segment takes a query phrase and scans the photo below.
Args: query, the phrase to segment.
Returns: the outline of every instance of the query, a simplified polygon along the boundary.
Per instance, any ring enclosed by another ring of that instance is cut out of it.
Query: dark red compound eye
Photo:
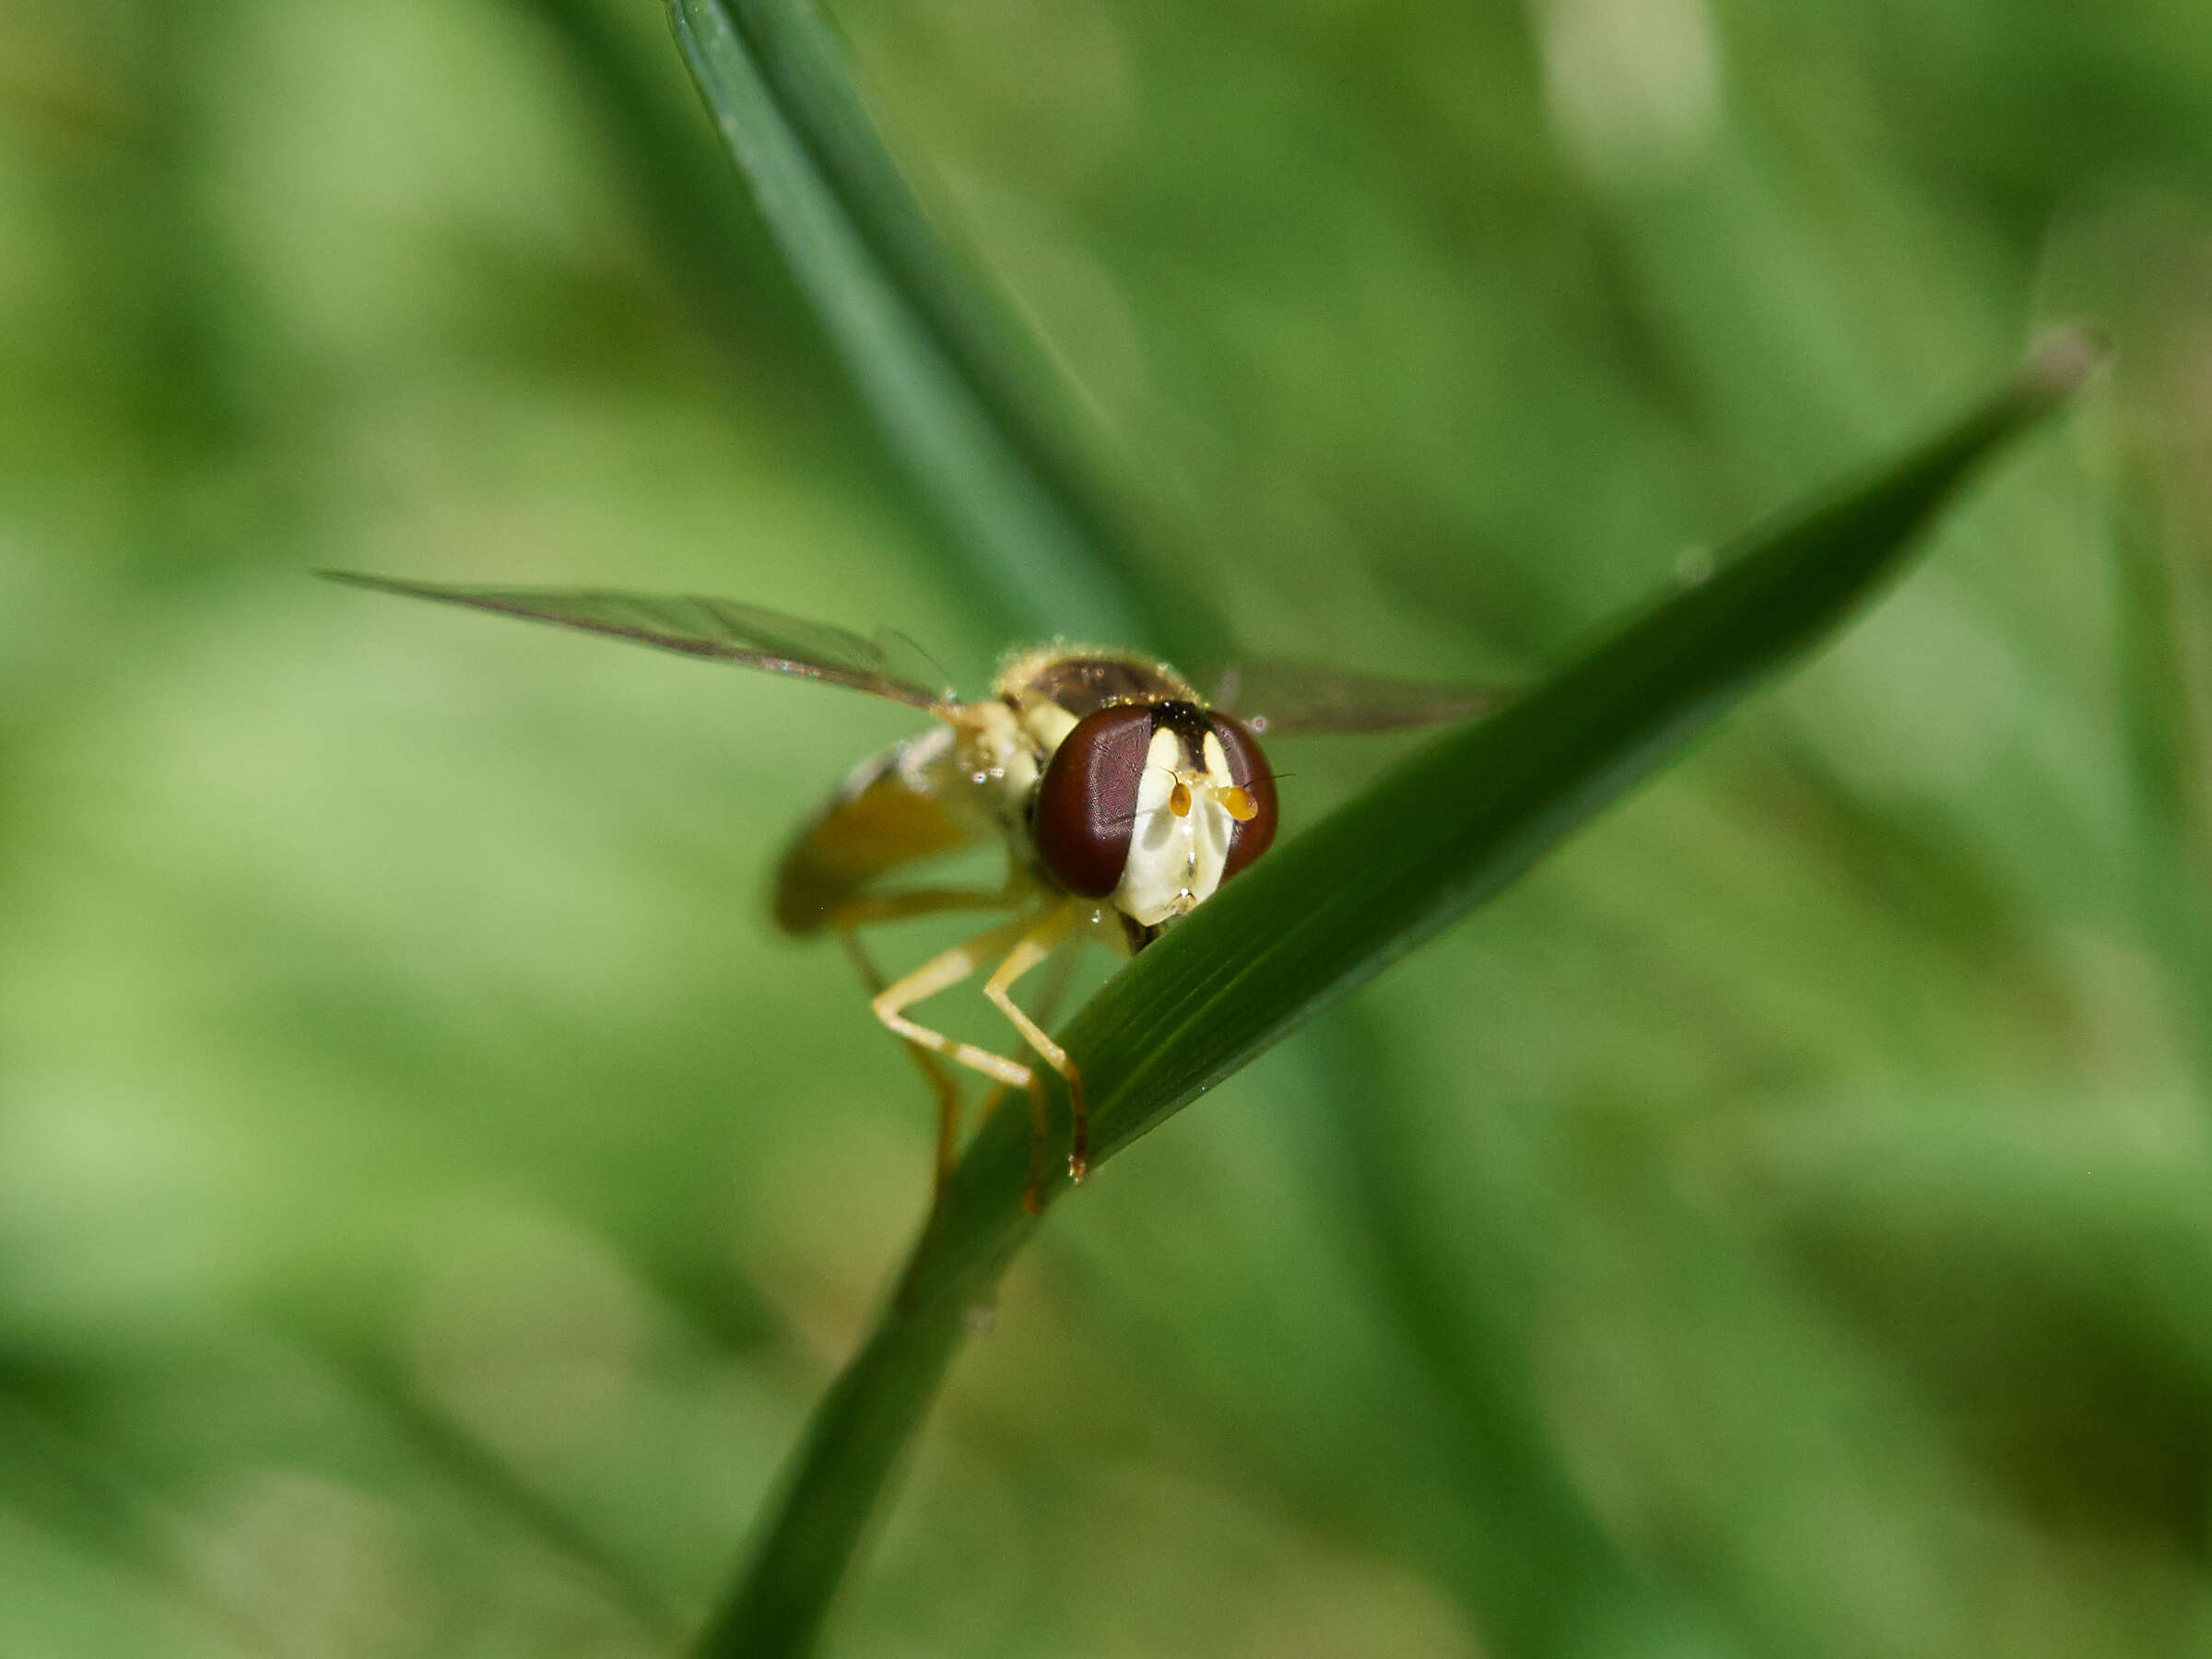
[[[1254,809],[1252,817],[1235,824],[1224,865],[1221,880],[1227,881],[1267,850],[1274,841],[1277,823],[1277,800],[1272,773],[1253,733],[1239,721],[1224,715],[1211,713],[1207,718],[1221,743],[1232,782],[1247,794]]]
[[[1134,833],[1138,792],[1155,724],[1154,710],[1145,705],[1121,705],[1100,710],[1078,722],[1055,750],[1041,779],[1031,829],[1040,856],[1050,873],[1073,893],[1085,898],[1106,898],[1120,885]]]

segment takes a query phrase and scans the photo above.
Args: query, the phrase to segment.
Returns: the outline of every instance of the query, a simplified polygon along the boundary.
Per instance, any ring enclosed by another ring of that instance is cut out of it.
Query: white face
[[[1220,798],[1234,783],[1220,740],[1209,733],[1203,744],[1204,771],[1183,766],[1183,744],[1165,727],[1153,733],[1139,785],[1135,818],[1124,875],[1110,901],[1137,923],[1147,927],[1186,913],[1218,889],[1236,822]]]

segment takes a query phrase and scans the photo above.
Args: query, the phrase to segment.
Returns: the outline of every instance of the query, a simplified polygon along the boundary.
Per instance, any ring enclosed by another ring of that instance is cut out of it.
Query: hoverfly
[[[1494,691],[1265,663],[1227,672],[1210,700],[1165,663],[1130,652],[1055,642],[1008,653],[986,698],[965,701],[947,689],[919,649],[895,632],[870,637],[731,601],[588,590],[452,586],[332,571],[332,578],[368,588],[532,619],[852,688],[915,708],[941,724],[860,764],[807,817],[785,853],[775,879],[773,918],[787,935],[837,935],[857,964],[877,1019],[902,1040],[938,1100],[936,1170],[940,1192],[957,1152],[961,1095],[947,1061],[993,1079],[985,1112],[1009,1088],[1028,1092],[1039,1157],[1047,1135],[1043,1090],[1032,1065],[920,1025],[907,1010],[987,969],[983,991],[1031,1052],[1065,1080],[1071,1117],[1070,1178],[1082,1181],[1088,1160],[1088,1111],[1079,1070],[1035,1016],[1013,1001],[1014,985],[1065,947],[1090,941],[1130,958],[1265,853],[1277,831],[1277,794],[1258,737],[1286,732],[1379,732],[1480,713],[1499,700]],[[889,982],[877,971],[856,935],[873,925],[941,912],[1008,911],[1012,917]],[[1008,850],[1006,878],[998,888],[885,887],[884,878],[926,858],[995,841]],[[1034,1163],[1026,1202],[1036,1209],[1040,1186]]]

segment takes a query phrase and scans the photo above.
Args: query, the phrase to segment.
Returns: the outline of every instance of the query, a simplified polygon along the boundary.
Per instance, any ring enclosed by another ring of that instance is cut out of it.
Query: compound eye
[[[1079,721],[1056,748],[1041,779],[1033,820],[1034,841],[1045,867],[1071,892],[1085,898],[1106,898],[1120,885],[1133,838],[1138,795],[1155,724],[1152,709],[1140,704],[1100,709]]]
[[[1253,810],[1250,817],[1235,821],[1220,879],[1227,881],[1267,850],[1275,837],[1277,820],[1277,801],[1272,772],[1252,731],[1235,719],[1218,713],[1207,717],[1220,742],[1233,783],[1246,794]]]

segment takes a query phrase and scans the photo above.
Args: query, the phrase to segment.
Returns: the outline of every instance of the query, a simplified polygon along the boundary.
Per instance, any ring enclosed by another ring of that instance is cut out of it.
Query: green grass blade
[[[1123,1145],[1517,877],[1581,822],[1649,774],[1741,698],[1839,624],[1896,569],[1916,535],[1981,460],[2069,392],[2097,358],[2087,340],[2068,333],[2049,345],[2017,382],[1945,435],[1867,485],[1739,544],[1703,584],[1673,595],[1514,706],[1437,741],[1340,811],[1208,903],[1179,929],[1181,949],[1147,951],[1085,1009],[1067,1041],[1087,1063],[1105,1144]]]
[[[1021,332],[934,231],[887,154],[853,89],[837,41],[809,0],[669,0],[674,29],[695,81],[750,183],[760,211],[896,452],[942,511],[983,591],[977,597],[1017,629],[1173,647],[1151,624],[1163,608],[1131,603],[1152,583],[1127,554],[1095,487],[1058,434],[1072,418]]]
[[[1745,541],[1702,585],[1676,592],[1495,719],[1443,735],[1307,833],[1272,853],[1111,981],[1062,1035],[1090,1085],[1096,1161],[1101,1161],[1503,886],[1841,625],[1900,566],[1914,541],[1978,465],[2065,399],[2096,363],[2095,347],[2069,333],[2050,343],[2011,386],[1942,436],[1858,488]],[[813,1422],[749,1568],[700,1650],[717,1659],[807,1653],[888,1478],[957,1347],[966,1311],[982,1298],[1035,1223],[1019,1204],[1029,1156],[1019,1113],[1000,1113],[976,1136],[868,1344],[833,1387]]]
[[[2119,652],[2123,718],[2135,791],[2141,863],[2138,877],[2145,935],[2166,960],[2175,990],[2194,1013],[2183,1023],[2190,1037],[2201,1090],[2212,1097],[2212,905],[2202,873],[2212,837],[2206,819],[2201,763],[2201,715],[2193,694],[2189,643],[2203,629],[2189,617],[2189,596],[2157,511],[2158,492],[2142,457],[2124,452],[2113,537],[2120,562]]]

